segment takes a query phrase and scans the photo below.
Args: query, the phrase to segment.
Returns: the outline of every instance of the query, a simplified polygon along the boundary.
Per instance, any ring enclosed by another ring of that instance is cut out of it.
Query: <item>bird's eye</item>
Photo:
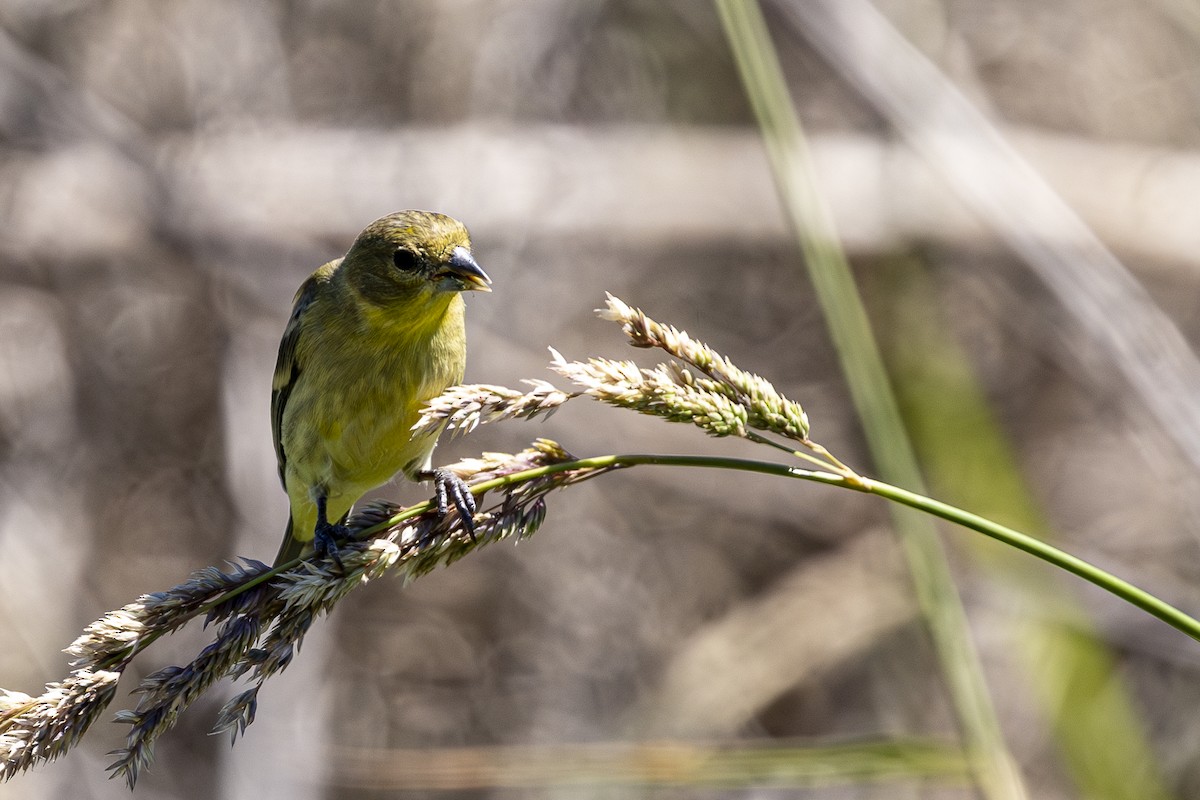
[[[397,249],[393,255],[393,260],[396,267],[403,271],[411,271],[416,267],[418,262],[417,255],[410,250],[404,249]]]

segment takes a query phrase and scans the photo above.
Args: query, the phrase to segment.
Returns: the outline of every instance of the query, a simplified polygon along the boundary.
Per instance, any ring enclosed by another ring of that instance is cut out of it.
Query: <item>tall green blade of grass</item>
[[[923,484],[864,309],[829,215],[817,188],[803,133],[758,4],[752,0],[715,0],[750,102],[758,119],[783,205],[797,234],[815,290],[840,359],[878,474],[886,481],[923,492]],[[990,800],[1025,797],[1020,777],[1003,740],[961,604],[933,522],[917,512],[896,506],[890,511],[914,582],[916,595],[936,650],[979,789]]]
[[[1168,797],[1139,720],[1116,670],[1112,653],[1095,635],[1092,623],[1057,574],[1041,569],[1008,548],[990,547],[977,540],[968,540],[974,563],[998,580],[1011,585],[1017,606],[1009,639],[1039,700],[1040,711],[1050,719],[1065,765],[1084,797],[1108,800],[1158,800]],[[889,339],[883,348],[895,379],[900,404],[919,453],[939,497],[1048,541],[1050,530],[1021,479],[1014,456],[989,409],[966,358],[949,333],[949,326],[935,310],[942,308],[931,280],[916,259],[904,259],[874,273],[887,275],[880,291],[887,299]]]

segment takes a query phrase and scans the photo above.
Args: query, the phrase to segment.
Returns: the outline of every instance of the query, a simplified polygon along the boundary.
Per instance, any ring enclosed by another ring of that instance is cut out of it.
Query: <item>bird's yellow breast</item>
[[[336,310],[317,304],[306,312],[319,336],[307,337],[297,344],[297,359],[301,367],[284,410],[280,433],[286,460],[285,477],[297,531],[310,531],[315,520],[314,492],[324,492],[328,495],[329,517],[337,520],[363,494],[402,471],[411,477],[426,466],[437,436],[412,437],[411,430],[424,403],[461,379],[465,365],[463,300],[454,294],[439,314],[418,320],[400,318],[384,309],[365,310],[355,321],[329,318]]]

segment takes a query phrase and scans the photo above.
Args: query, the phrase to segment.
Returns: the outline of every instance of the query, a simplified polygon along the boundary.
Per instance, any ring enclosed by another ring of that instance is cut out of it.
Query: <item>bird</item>
[[[448,514],[448,498],[454,504],[467,531],[473,535],[474,499],[462,480],[445,469],[432,469],[432,454],[439,431],[412,435],[423,404],[463,379],[466,350],[463,293],[470,291],[491,292],[491,280],[473,257],[468,229],[456,219],[432,211],[404,210],[373,221],[357,237],[345,255],[321,266],[299,286],[280,344],[272,382],[271,419],[280,480],[289,499],[290,513],[285,535],[273,565],[278,567],[314,553],[328,554],[340,565],[337,549],[348,533],[344,523],[352,507],[365,493],[401,473],[412,481],[434,481],[440,514]]]

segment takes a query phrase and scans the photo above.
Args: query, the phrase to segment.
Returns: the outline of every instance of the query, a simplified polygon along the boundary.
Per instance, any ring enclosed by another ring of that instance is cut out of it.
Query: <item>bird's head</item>
[[[464,225],[453,218],[435,212],[408,210],[391,214],[373,222],[359,235],[345,257],[341,267],[350,283],[364,299],[382,307],[441,296],[447,298],[464,291],[490,291],[490,279],[473,257],[468,233]]]

